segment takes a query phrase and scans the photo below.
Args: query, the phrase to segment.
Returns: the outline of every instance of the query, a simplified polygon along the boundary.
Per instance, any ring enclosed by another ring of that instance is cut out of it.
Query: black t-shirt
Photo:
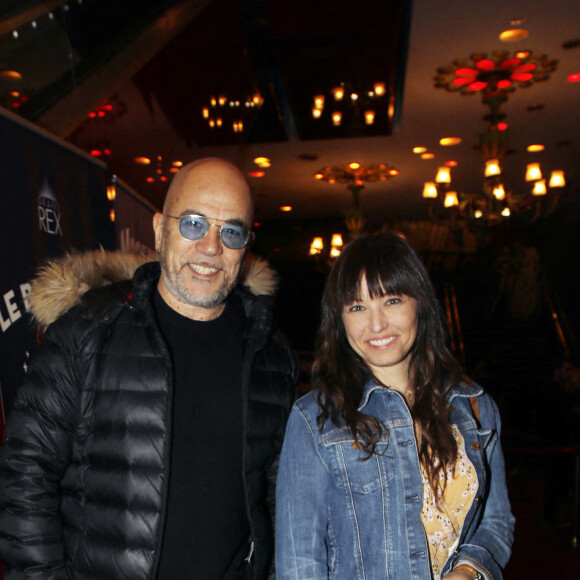
[[[209,321],[195,321],[181,315],[170,308],[157,291],[154,300],[157,319],[172,356],[174,379],[171,451],[168,495],[158,580],[189,579],[212,580],[236,578],[241,554],[246,555],[249,528],[244,499],[242,454],[243,448],[241,374],[243,355],[243,314],[241,301],[234,297],[228,298],[225,309],[217,319]]]

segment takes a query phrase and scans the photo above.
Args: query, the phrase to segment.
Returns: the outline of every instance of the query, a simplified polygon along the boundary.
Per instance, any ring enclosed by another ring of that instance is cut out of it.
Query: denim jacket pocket
[[[337,429],[322,436],[322,441],[336,487],[347,489],[355,493],[366,494],[375,491],[380,487],[386,485],[388,478],[392,477],[394,457],[389,448],[389,439],[388,434],[383,434],[376,446],[376,453],[368,457],[367,453],[357,445],[351,434],[345,430]]]

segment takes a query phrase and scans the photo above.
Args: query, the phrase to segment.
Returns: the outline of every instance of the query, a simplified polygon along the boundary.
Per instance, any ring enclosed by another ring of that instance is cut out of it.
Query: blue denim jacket
[[[290,416],[280,461],[277,489],[276,561],[277,579],[314,580],[332,578],[336,580],[431,579],[427,541],[421,518],[423,489],[413,425],[408,407],[398,392],[381,387],[371,380],[365,387],[360,409],[363,413],[380,418],[388,429],[377,446],[378,454],[365,461],[360,461],[361,451],[352,447],[353,437],[347,430],[334,426],[329,419],[320,432],[316,425],[319,412],[315,390],[296,401]],[[456,425],[463,436],[467,453],[477,472],[479,486],[476,498],[466,518],[460,539],[443,568],[442,577],[462,561],[478,569],[487,579],[499,580],[510,555],[515,521],[511,513],[505,479],[504,459],[499,441],[500,419],[495,402],[478,386],[458,385],[448,392],[451,423]],[[475,422],[469,396],[477,396],[480,416],[480,428]]]

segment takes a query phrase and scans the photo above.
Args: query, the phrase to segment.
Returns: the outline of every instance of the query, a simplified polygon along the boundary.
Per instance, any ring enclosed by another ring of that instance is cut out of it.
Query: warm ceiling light
[[[139,156],[134,158],[134,162],[137,164],[144,165],[148,165],[151,163],[151,159],[143,156]]]
[[[580,73],[575,73],[568,76],[567,79],[568,82],[580,82]]]
[[[314,179],[318,180],[322,180],[324,177],[325,176],[321,173],[318,173],[314,175]]]
[[[549,184],[549,188],[559,187],[563,187],[567,184],[565,183],[564,170],[553,170],[550,177]]]
[[[270,167],[271,165],[270,159],[266,157],[261,156],[259,157],[254,158],[253,162],[260,167]]]
[[[218,102],[220,106],[224,106],[226,104],[227,100],[225,96],[219,96],[218,101]]]
[[[502,31],[499,36],[499,40],[503,42],[513,42],[521,40],[528,37],[529,33],[527,30],[519,28],[521,29],[510,29]]]
[[[440,139],[440,145],[445,146],[451,146],[456,145],[461,143],[461,138],[457,137],[448,137]]]
[[[502,210],[501,215],[504,217],[509,217],[511,215],[510,211],[508,207],[506,207]]]
[[[400,174],[400,171],[396,169],[392,168],[394,169],[390,169],[388,173],[389,173],[389,176],[395,176]]]
[[[115,185],[111,183],[107,187],[106,191],[107,199],[110,201],[114,201],[116,197],[116,190]]]
[[[332,119],[334,127],[335,126],[340,126],[342,117],[342,113],[339,111],[337,111],[332,114]]]
[[[4,71],[0,71],[0,78],[10,80],[20,80],[22,79],[22,75],[18,71],[10,70],[2,70]]]
[[[264,177],[263,176],[265,175],[265,171],[261,170],[255,170],[257,171],[252,171],[247,174],[251,177],[258,178]]]
[[[288,205],[284,206],[282,206],[281,205],[280,210],[284,212],[289,212],[293,210],[292,206]]]
[[[527,166],[525,178],[526,181],[535,181],[541,179],[542,177],[541,171],[539,163],[528,163]]]
[[[431,181],[432,182],[425,182],[422,197],[425,198],[437,198],[438,193],[436,185],[436,183]]]
[[[444,206],[447,207],[454,207],[459,205],[458,196],[457,197],[457,192],[453,191],[450,191],[446,193],[444,202]]]
[[[365,122],[367,125],[371,125],[374,123],[375,115],[375,111],[371,110],[367,110],[364,114],[365,118]]]
[[[501,168],[498,159],[488,159],[485,163],[485,168],[484,173],[485,177],[489,177],[494,176],[501,175]]]
[[[221,118],[217,118],[216,121],[216,125],[219,127],[221,127],[223,123]]]
[[[312,115],[314,119],[320,118],[322,113],[322,109],[318,108],[315,106],[313,106],[312,111]]]
[[[318,95],[314,96],[314,106],[319,109],[322,109],[324,106],[325,99],[324,95]]]
[[[17,98],[20,97],[20,92],[18,91],[10,91],[9,94],[9,96],[13,98]]]
[[[437,174],[435,179],[436,183],[443,183],[447,184],[451,183],[450,167],[446,166],[442,166],[438,168]]]
[[[172,167],[168,170],[172,173],[177,173],[179,170],[179,168],[177,167]]]
[[[349,168],[353,170],[359,169],[360,167],[360,163],[357,162],[353,162],[349,164]]]
[[[351,96],[350,95],[352,101],[354,101],[358,100],[358,94],[356,93],[352,93]]]
[[[152,183],[155,181],[155,178],[151,177],[147,177],[145,182]]]
[[[413,148],[413,153],[419,154],[424,153],[427,151],[427,148],[422,146],[418,146]]]
[[[338,233],[334,233],[331,240],[331,245],[337,247],[341,247],[343,246],[343,242],[341,234]]]
[[[474,218],[476,219],[480,219],[483,217],[483,213],[482,210],[478,209],[474,211]],[[502,213],[503,215],[503,212]]]
[[[311,255],[315,255],[321,253],[322,249],[323,249],[324,245],[322,237],[314,237],[310,247],[309,254]]]
[[[209,118],[209,109],[206,107],[205,106],[202,110],[202,114],[203,118]]]
[[[428,160],[428,159],[432,159],[436,156],[434,154],[429,152],[426,152],[421,154],[421,159]]]
[[[335,87],[332,92],[335,100],[338,101],[342,100],[344,96],[344,88],[342,87]]]
[[[210,128],[214,128],[215,127],[215,123],[214,119],[210,119],[209,122],[209,126]]]
[[[173,161],[172,164],[174,167],[178,167],[178,168],[183,166],[183,162],[178,160],[177,161]]]
[[[539,152],[544,150],[545,149],[544,145],[538,144],[532,144],[527,147],[527,151],[530,152]]]
[[[377,96],[381,96],[385,94],[385,84],[381,82],[376,82],[378,83],[375,83],[373,88],[374,92]]]
[[[114,223],[115,221],[115,210],[112,208],[111,207],[110,214],[110,221]]]
[[[457,166],[458,164],[458,162],[454,160],[449,160],[445,162],[445,165],[452,168]]]
[[[500,184],[494,187],[492,192],[494,196],[497,200],[501,200],[505,199],[506,193],[505,195],[505,190],[503,184],[500,183]]]
[[[542,196],[547,194],[546,182],[545,179],[540,179],[536,181],[535,181],[532,193],[535,196]]]
[[[330,258],[337,258],[339,255],[340,257],[341,252],[340,248],[335,246],[331,246],[331,249],[329,253],[330,254]]]
[[[210,101],[210,105],[213,107],[215,107],[217,105],[217,101],[216,101],[215,97],[211,97]]]

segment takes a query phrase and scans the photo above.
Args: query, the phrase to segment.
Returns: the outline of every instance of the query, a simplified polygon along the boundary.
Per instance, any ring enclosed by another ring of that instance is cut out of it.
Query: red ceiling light
[[[580,73],[575,73],[570,75],[567,77],[568,82],[580,82]]]

